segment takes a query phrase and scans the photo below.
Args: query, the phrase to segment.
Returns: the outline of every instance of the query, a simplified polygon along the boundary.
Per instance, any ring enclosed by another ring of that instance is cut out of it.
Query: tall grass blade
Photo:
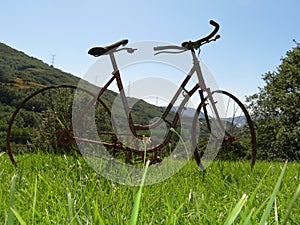
[[[56,119],[59,123],[62,129],[63,127],[65,130],[66,127],[64,123],[63,124],[62,120],[59,119],[57,115],[56,118]]]
[[[68,206],[69,218],[70,224],[73,224],[73,217],[74,219],[73,210],[73,203],[72,199],[71,194],[69,191],[67,195],[68,201]]]
[[[260,204],[259,208],[255,211],[253,213],[252,220],[255,221],[257,220],[255,219],[259,217],[258,216],[260,213],[266,206],[268,202],[269,198],[267,198],[267,200],[266,198],[262,204]]]
[[[38,174],[38,176],[49,188],[50,186],[49,182],[45,180],[45,179],[42,175]]]
[[[11,182],[10,198],[9,209],[7,223],[9,225],[13,225],[14,223],[14,217],[15,217],[12,208],[13,210],[15,197],[16,185],[16,180],[17,176],[16,174],[12,177]]]
[[[99,212],[99,206],[97,202],[96,201],[92,203],[93,209],[94,209],[92,213],[91,211],[91,215],[93,215],[93,220],[98,223],[101,224],[107,224],[107,220],[106,222]]]
[[[246,202],[248,197],[245,193],[236,205],[235,207],[229,215],[224,224],[225,225],[230,225],[234,223],[232,222],[234,222],[236,218],[239,214],[242,208]]]
[[[33,203],[32,214],[32,221],[31,219],[33,225],[34,223],[34,217],[35,213],[36,203],[37,189],[37,176],[35,180],[34,193]]]
[[[171,126],[170,131],[171,131],[177,135],[182,143],[184,147],[186,152],[187,160],[189,159],[189,153],[186,145],[181,135],[172,127]]]
[[[276,184],[272,194],[267,205],[265,210],[262,216],[259,224],[262,225],[264,225],[266,222],[270,213],[275,200],[275,198],[280,188],[282,180],[283,180],[284,174],[286,170],[288,161],[286,161],[283,168],[281,173]]]
[[[286,214],[282,223],[282,225],[285,225],[286,224],[290,214],[293,207],[296,202],[296,201],[300,194],[300,183],[299,185],[290,204],[287,211],[287,214]]]
[[[243,223],[243,225],[251,225],[251,218],[253,213],[255,209],[256,208],[253,208],[245,219]]]
[[[128,224],[132,225],[136,225],[137,223],[138,214],[140,202],[141,201],[141,197],[144,184],[147,172],[150,163],[149,159],[146,164],[144,173],[142,178],[141,185],[138,192],[134,203],[133,210],[131,216],[130,223]]]
[[[258,191],[262,185],[265,181],[265,179],[271,168],[271,165],[267,170],[263,176],[260,180],[259,184],[256,187],[254,191],[251,195],[247,203],[245,210],[245,215],[249,214],[250,211],[253,206],[254,198],[255,200]]]
[[[274,218],[276,225],[280,224],[278,222],[278,212],[276,198],[275,196],[274,203]]]
[[[71,220],[71,217],[70,220],[69,224],[73,224],[73,220],[74,222],[76,218],[78,220],[76,221],[80,224],[82,224],[81,220],[80,222],[79,214],[86,204],[86,201],[85,201],[82,206],[81,206]],[[87,222],[89,222],[87,219],[86,224],[90,224]],[[103,224],[105,223],[101,223],[99,224]]]
[[[18,220],[18,222],[22,225],[26,225],[26,223],[18,212],[18,211],[12,208],[11,209],[11,210],[14,214]]]

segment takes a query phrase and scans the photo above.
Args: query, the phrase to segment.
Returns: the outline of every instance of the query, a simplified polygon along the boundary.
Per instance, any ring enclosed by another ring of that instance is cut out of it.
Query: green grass
[[[130,222],[138,224],[257,224],[267,222],[271,224],[299,224],[300,219],[299,186],[300,163],[292,162],[287,163],[281,162],[258,162],[252,171],[250,167],[250,162],[224,162],[216,161],[207,169],[205,174],[198,171],[195,162],[191,160],[185,167],[172,177],[162,182],[152,185],[140,187],[126,186],[112,182],[96,174],[84,161],[81,157],[50,155],[38,153],[27,158],[26,162],[17,168],[13,167],[6,154],[0,154],[0,224],[130,224]]]

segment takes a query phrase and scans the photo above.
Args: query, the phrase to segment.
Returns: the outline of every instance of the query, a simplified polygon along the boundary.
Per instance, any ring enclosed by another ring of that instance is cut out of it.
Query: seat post
[[[117,65],[115,57],[113,52],[109,53],[113,68],[113,76],[115,76],[117,83],[118,88],[121,96],[121,100],[123,105],[129,125],[131,131],[135,137],[137,137],[136,130],[135,132],[133,120],[131,114],[127,99],[125,93],[123,85],[121,78],[120,72]]]

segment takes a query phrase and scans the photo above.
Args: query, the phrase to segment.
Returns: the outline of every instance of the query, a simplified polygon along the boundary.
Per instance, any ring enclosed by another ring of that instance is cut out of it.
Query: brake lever
[[[218,34],[211,40],[213,41],[217,41],[221,36]]]
[[[117,52],[125,50],[129,53],[134,53],[134,51],[138,50],[135,48],[136,49],[132,48],[124,47],[125,48],[118,49],[114,52]]]
[[[218,34],[216,35],[211,39],[204,42],[199,46],[198,54],[198,58],[199,57],[201,50],[201,48],[200,47],[205,44],[210,43],[212,41],[217,41],[221,36]]]

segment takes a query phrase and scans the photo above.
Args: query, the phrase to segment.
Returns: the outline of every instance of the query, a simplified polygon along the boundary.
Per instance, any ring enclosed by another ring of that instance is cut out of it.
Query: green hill
[[[1,108],[4,106],[10,106],[15,107],[19,104],[20,100],[25,97],[34,90],[43,87],[52,85],[63,84],[69,84],[76,85],[79,80],[79,78],[52,67],[38,59],[31,57],[20,51],[14,49],[0,42],[0,102]],[[0,108],[0,112],[6,111],[8,110],[1,110]],[[3,113],[1,117],[3,119]]]
[[[73,84],[77,84],[79,78],[52,67],[38,59],[31,57],[20,51],[14,49],[0,42],[0,80],[1,84],[9,84],[18,86],[21,88],[27,88],[31,87],[44,85],[44,86],[64,83]]]
[[[0,145],[3,150],[5,147],[5,138],[9,119],[17,106],[23,99],[36,90],[42,87],[63,83],[76,85],[79,79],[79,78],[52,67],[38,59],[31,57],[20,51],[14,49],[0,42]],[[41,103],[43,100],[46,106],[46,99],[40,98]]]

